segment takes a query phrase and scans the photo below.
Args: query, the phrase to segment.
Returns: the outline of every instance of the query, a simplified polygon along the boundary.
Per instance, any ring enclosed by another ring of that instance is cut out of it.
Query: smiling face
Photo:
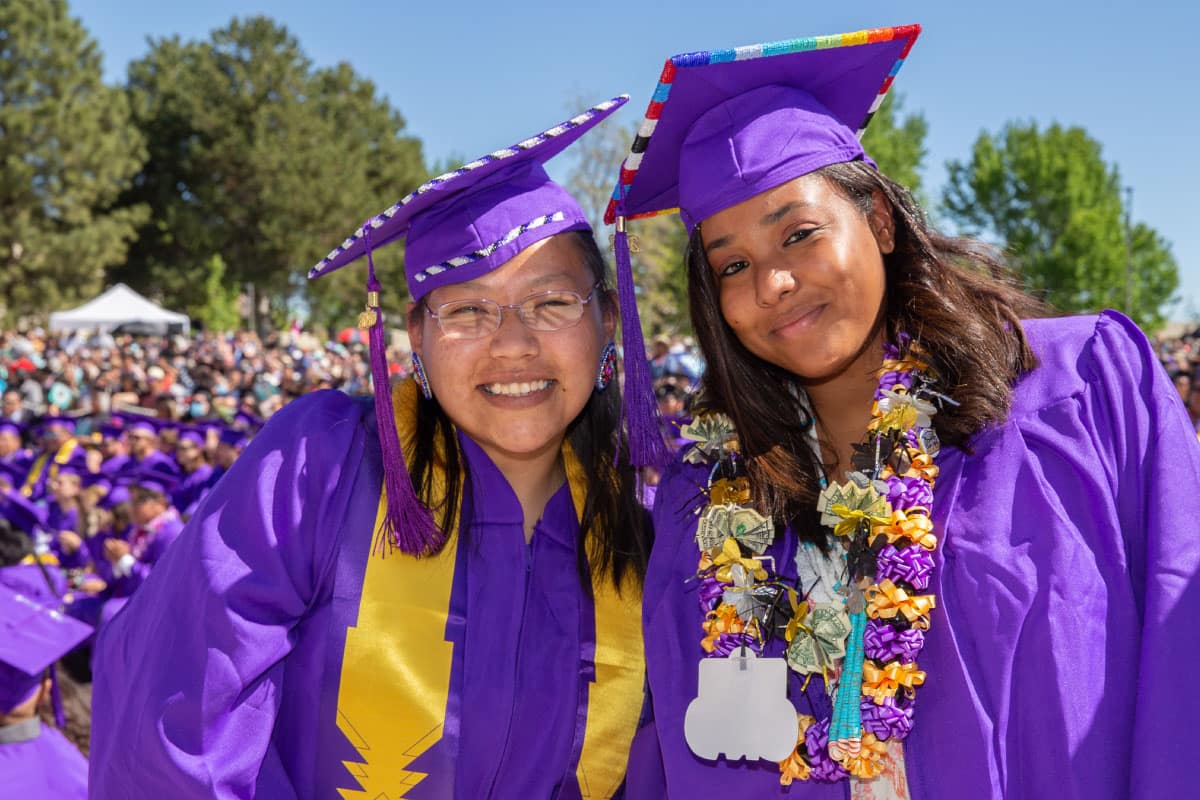
[[[475,280],[438,288],[425,297],[425,308],[410,307],[409,331],[414,351],[421,359],[433,393],[452,422],[474,440],[498,464],[541,457],[559,450],[568,425],[581,413],[591,394],[602,347],[612,338],[616,316],[598,289],[577,324],[560,330],[539,331],[526,328],[513,309],[504,309],[500,329],[476,339],[452,339],[444,335],[429,310],[454,301],[484,298],[502,305],[517,303],[532,294],[569,289],[586,298],[597,280],[573,234],[559,234],[531,245],[501,267]]]
[[[889,205],[879,196],[870,214],[865,214],[825,178],[810,173],[715,214],[701,224],[703,246],[716,283],[722,315],[741,343],[753,354],[792,373],[808,383],[822,383],[843,375],[860,359],[873,357],[881,332],[878,322],[885,294],[884,256],[894,248],[894,234]]]

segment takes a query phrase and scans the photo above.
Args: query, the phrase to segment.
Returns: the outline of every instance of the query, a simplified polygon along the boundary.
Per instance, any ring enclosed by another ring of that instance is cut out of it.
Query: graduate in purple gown
[[[120,416],[125,441],[128,448],[128,459],[118,467],[114,473],[114,481],[128,485],[134,477],[145,469],[155,465],[162,465],[178,474],[179,470],[173,458],[161,450],[159,435],[162,422],[153,417],[124,411]]]
[[[66,569],[84,567],[87,562],[87,552],[80,533],[83,508],[82,492],[84,479],[89,475],[83,449],[79,448],[65,463],[59,464],[47,482],[48,496],[44,532],[38,541],[50,552],[54,553],[62,567]]]
[[[174,493],[173,500],[174,505],[185,520],[190,518],[211,487],[213,466],[207,463],[204,451],[206,443],[206,433],[202,428],[191,426],[180,426],[175,451],[175,458],[182,474],[179,486]]]
[[[1178,397],[1141,330],[1119,313],[1057,319],[1004,278],[1004,268],[984,246],[933,231],[908,192],[877,170],[857,139],[919,34],[914,26],[679,56],[668,61],[644,130],[623,170],[612,214],[629,218],[677,207],[689,231],[688,286],[692,318],[708,368],[688,449],[660,482],[654,514],[656,541],[646,579],[644,626],[655,735],[642,738],[629,766],[633,797],[911,798],[915,800],[1194,797],[1189,745],[1200,702],[1187,685],[1187,671],[1200,655],[1200,640],[1189,626],[1200,612],[1200,545],[1190,507],[1200,476],[1200,449]]]
[[[116,614],[142,585],[182,532],[183,522],[171,499],[178,487],[178,475],[175,466],[147,459],[148,464],[132,476],[129,488],[132,527],[125,536],[108,538],[103,544],[103,555],[109,566],[105,574],[110,599],[104,604],[99,623],[101,627]]]
[[[0,418],[0,467],[6,468],[8,472],[19,475],[22,483],[34,456],[24,447],[23,440],[26,428],[23,423],[13,420]]]
[[[124,427],[114,419],[99,425],[100,441],[100,447],[103,458],[99,471],[111,480],[116,478],[124,469],[130,459],[128,448],[124,435]]]
[[[280,798],[602,798],[621,793],[629,751],[644,710],[644,664],[638,614],[649,517],[636,503],[634,465],[650,458],[643,446],[659,438],[652,417],[653,397],[644,379],[623,433],[612,337],[620,304],[633,353],[642,348],[627,263],[620,280],[621,303],[606,286],[604,262],[580,205],[548,177],[542,164],[625,103],[617,97],[535,136],[434,179],[355,232],[314,270],[314,277],[367,255],[369,306],[359,323],[370,329],[374,403],[326,390],[293,401],[276,414],[229,469],[145,584],[100,636],[95,671],[92,797]],[[403,236],[411,304],[408,316],[416,378],[389,387],[375,263],[380,246]]]
[[[78,452],[83,453],[75,437],[76,420],[70,417],[46,416],[32,426],[32,431],[39,444],[38,451],[31,462],[20,490],[22,494],[34,501],[42,501],[46,494],[47,482],[57,471],[58,465],[66,462]]]
[[[61,572],[53,565],[31,563],[31,541],[0,517],[0,788],[4,796],[26,800],[82,800],[87,797],[87,762],[78,749],[65,738],[58,728],[42,724],[37,710],[56,696],[52,676],[54,663],[91,634],[91,628],[63,614],[61,597],[65,587]],[[55,706],[59,727],[62,723],[61,706]]]

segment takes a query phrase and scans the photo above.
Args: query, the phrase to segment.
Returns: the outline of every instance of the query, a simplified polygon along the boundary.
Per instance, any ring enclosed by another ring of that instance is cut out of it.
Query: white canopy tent
[[[190,320],[186,315],[164,309],[123,284],[118,283],[94,299],[74,309],[52,313],[49,319],[50,330],[61,331],[92,329],[109,332],[123,325],[134,323],[151,327],[161,327],[165,333],[172,326],[180,326],[183,332],[190,331]]]

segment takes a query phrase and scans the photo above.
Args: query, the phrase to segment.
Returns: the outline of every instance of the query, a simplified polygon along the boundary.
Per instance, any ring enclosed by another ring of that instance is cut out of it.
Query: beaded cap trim
[[[413,275],[415,281],[422,282],[428,278],[442,273],[448,270],[463,266],[488,257],[501,247],[510,243],[527,231],[532,230],[553,222],[559,222],[565,220],[565,214],[559,211],[552,214],[540,216],[511,230],[499,239],[485,246],[466,255],[456,257],[427,268]]]
[[[842,34],[785,40],[776,42],[710,51],[700,51],[675,55],[666,61],[642,123],[639,128],[629,154],[622,164],[619,179],[606,210],[604,220],[606,224],[614,224],[618,200],[633,182],[669,95],[678,70],[726,62],[743,61],[808,51],[870,44],[907,38],[907,42],[898,59],[881,86],[866,116],[855,132],[860,138],[890,89],[893,81],[921,31],[919,25],[906,25],[865,30]],[[646,218],[678,212],[677,207],[627,216],[630,219]]]

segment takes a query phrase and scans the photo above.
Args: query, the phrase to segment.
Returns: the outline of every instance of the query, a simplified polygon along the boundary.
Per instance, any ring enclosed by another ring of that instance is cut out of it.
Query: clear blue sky
[[[1016,0],[990,5],[965,0],[895,3],[869,1],[820,4],[778,0],[577,3],[440,1],[290,0],[167,2],[160,0],[69,0],[71,9],[102,46],[107,80],[121,82],[127,63],[148,51],[147,37],[203,38],[234,16],[265,14],[286,25],[318,66],[345,61],[376,82],[424,144],[427,161],[474,156],[507,145],[570,114],[577,98],[603,99],[626,91],[633,99],[620,115],[628,122],[641,116],[665,58],[675,53],[916,22],[925,30],[896,82],[909,110],[922,110],[930,126],[924,179],[930,196],[939,197],[947,159],[964,159],[980,130],[996,131],[1010,119],[1083,126],[1103,144],[1105,159],[1119,166],[1124,183],[1134,188],[1133,218],[1151,224],[1171,242],[1181,271],[1181,299],[1171,317],[1200,313],[1200,230],[1195,189],[1200,183],[1200,43],[1200,3]]]

